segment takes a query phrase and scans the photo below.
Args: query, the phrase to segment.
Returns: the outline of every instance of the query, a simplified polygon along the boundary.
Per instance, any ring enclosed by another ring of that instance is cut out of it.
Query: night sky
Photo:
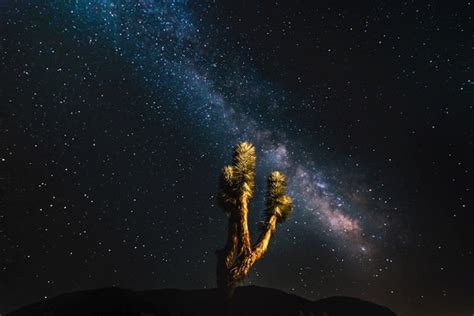
[[[288,221],[278,226],[267,254],[253,268],[245,284],[273,287],[311,299],[337,295],[353,296],[385,305],[401,315],[473,315],[474,307],[473,173],[474,167],[473,51],[472,4],[467,1],[422,2],[377,1],[339,5],[329,1],[250,2],[73,0],[29,1],[0,0],[0,313],[66,292],[114,285],[134,289],[215,287],[215,250],[225,245],[227,217],[216,205],[220,169],[231,161],[233,146],[244,139],[253,143],[257,151],[256,197],[252,200],[250,212],[251,233],[255,240],[264,206],[265,179],[274,168],[285,172],[295,209]]]

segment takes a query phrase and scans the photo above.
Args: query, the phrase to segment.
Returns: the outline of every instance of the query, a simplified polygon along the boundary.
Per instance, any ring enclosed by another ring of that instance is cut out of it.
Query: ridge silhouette
[[[332,316],[358,315],[369,316],[393,316],[397,315],[388,308],[366,301],[349,297],[332,297],[313,301],[275,289],[255,286],[246,286],[236,288],[233,298],[228,305],[218,289],[181,290],[177,289],[166,289],[139,291],[119,288],[105,288],[67,293],[36,303],[21,308],[8,314],[8,316],[47,315],[110,315],[159,316],[178,315],[182,316],[193,315],[210,315],[255,316],[259,315]]]

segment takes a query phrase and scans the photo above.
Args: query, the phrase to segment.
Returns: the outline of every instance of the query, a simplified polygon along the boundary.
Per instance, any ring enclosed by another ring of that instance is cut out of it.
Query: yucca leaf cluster
[[[228,165],[223,168],[220,179],[220,188],[218,196],[218,200],[219,204],[223,209],[225,213],[231,213],[237,206],[239,199],[243,196],[249,198],[253,196],[255,172],[255,161],[256,163],[255,148],[250,143],[242,142],[234,148],[233,163],[232,165]]]

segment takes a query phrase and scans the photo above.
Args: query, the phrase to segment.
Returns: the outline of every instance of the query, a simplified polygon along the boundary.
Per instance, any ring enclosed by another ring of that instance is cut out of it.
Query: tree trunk
[[[243,279],[248,273],[252,265],[264,255],[268,248],[269,243],[274,231],[276,230],[277,216],[273,214],[268,220],[265,227],[260,236],[258,243],[254,246],[249,254],[243,256],[239,256],[237,263],[233,267],[230,272],[230,278],[232,283],[237,283]]]

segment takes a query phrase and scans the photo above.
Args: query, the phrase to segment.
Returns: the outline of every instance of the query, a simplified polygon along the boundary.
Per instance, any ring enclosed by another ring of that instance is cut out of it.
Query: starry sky
[[[473,177],[474,149],[472,4],[467,0],[447,3],[413,1],[336,4],[329,1],[307,2],[108,0],[28,1],[0,0],[0,313],[66,292],[108,286],[138,289],[169,288],[211,288],[215,286],[215,250],[224,245],[228,220],[216,204],[219,171],[231,161],[233,146],[244,139],[253,143],[257,150],[256,197],[251,201],[250,222],[252,237],[258,237],[257,223],[262,217],[266,176],[275,168],[288,176],[288,192],[295,202],[290,220],[278,226],[267,255],[254,266],[245,284],[273,287],[311,299],[337,295],[353,296],[382,304],[403,315],[472,315],[474,311]]]

